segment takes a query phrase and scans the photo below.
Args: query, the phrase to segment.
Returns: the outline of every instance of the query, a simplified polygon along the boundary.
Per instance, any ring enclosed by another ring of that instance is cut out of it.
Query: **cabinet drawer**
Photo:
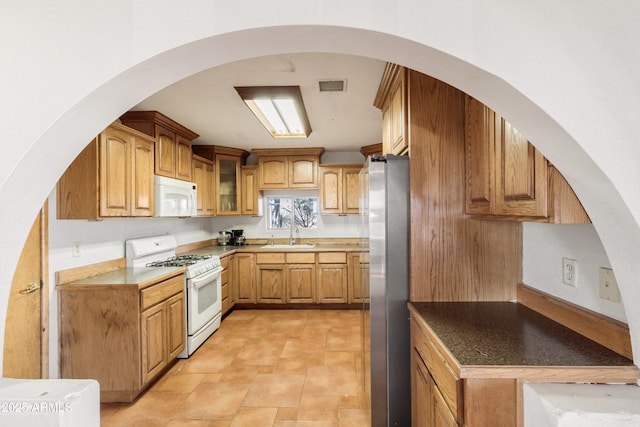
[[[322,264],[328,263],[329,264],[333,264],[346,263],[346,252],[318,252],[318,262]]]
[[[430,372],[442,394],[445,401],[453,414],[458,414],[458,408],[459,404],[458,399],[458,391],[462,386],[461,380],[457,376],[449,364],[435,347],[430,344],[431,358],[431,364],[427,365]],[[458,422],[462,422],[461,413],[457,418]],[[459,409],[462,409],[461,404]]]
[[[449,408],[452,413],[457,415],[456,418],[458,423],[462,424],[463,418],[462,391],[462,382],[453,369],[433,343],[417,324],[415,320],[412,320],[411,327],[411,338],[413,346],[423,360]]]
[[[227,270],[228,268],[229,258],[231,257],[224,257],[220,259],[221,265],[224,270]]]
[[[411,332],[411,341],[412,345],[415,349],[423,361],[426,366],[432,366],[432,357],[430,347],[428,344],[428,340],[419,328],[416,323],[412,319]]]
[[[229,287],[228,283],[224,283],[221,287],[221,295],[223,300],[229,296]]]
[[[311,264],[315,263],[315,253],[286,253],[286,262],[289,264]]]
[[[221,283],[223,286],[229,282],[229,271],[225,269],[225,270],[222,271],[221,276]]]
[[[144,310],[184,290],[184,275],[179,275],[153,286],[141,290],[141,304],[142,310]]]
[[[285,264],[285,253],[257,253],[256,258],[256,264]]]

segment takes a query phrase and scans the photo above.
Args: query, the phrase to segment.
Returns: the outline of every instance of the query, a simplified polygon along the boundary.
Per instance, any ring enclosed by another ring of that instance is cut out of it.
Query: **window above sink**
[[[301,228],[317,228],[318,218],[318,197],[309,197],[269,196],[266,198],[267,208],[267,220],[266,225],[268,230],[281,230],[290,229],[292,225],[292,219],[295,219],[295,226]]]

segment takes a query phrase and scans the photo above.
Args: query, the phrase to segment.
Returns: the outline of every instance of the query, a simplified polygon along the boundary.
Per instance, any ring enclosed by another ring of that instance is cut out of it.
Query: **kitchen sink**
[[[314,248],[316,244],[292,244],[294,245],[288,244],[268,244],[261,247],[264,248],[270,249],[268,248],[277,249],[299,249]]]

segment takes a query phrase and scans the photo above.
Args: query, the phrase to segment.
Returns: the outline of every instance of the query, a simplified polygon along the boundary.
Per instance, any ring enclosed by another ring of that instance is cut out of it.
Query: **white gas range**
[[[219,328],[221,320],[221,275],[222,269],[219,256],[213,255],[175,255],[177,244],[175,236],[168,235],[127,240],[125,247],[127,266],[135,268],[146,268],[176,266],[186,266],[185,278],[186,314],[187,325],[185,350],[177,356],[180,358],[187,358],[210,336]]]

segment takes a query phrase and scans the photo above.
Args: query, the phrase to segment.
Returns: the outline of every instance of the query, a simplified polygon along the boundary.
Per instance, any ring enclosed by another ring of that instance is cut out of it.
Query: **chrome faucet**
[[[291,245],[295,245],[294,231],[294,227],[297,234],[298,232],[299,234],[299,229],[297,223],[296,225],[295,220],[293,220],[291,224],[290,231],[290,237],[289,244]]]

